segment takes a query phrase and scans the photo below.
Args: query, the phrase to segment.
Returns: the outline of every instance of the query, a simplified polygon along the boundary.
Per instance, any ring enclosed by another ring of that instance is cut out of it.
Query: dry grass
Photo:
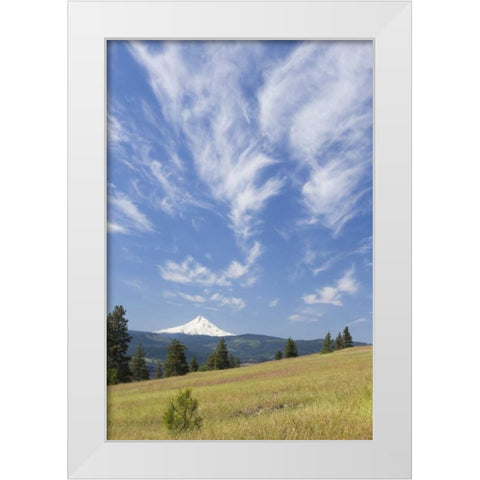
[[[315,354],[297,358],[268,362],[226,371],[199,372],[183,376],[108,387],[108,440],[155,440],[166,439],[199,440],[203,439],[220,440],[256,439],[263,440],[288,439],[372,439],[372,347],[356,347],[325,355]],[[203,429],[177,435],[168,431],[162,423],[162,415],[168,405],[168,399],[175,396],[179,390],[191,386],[193,397],[199,400],[199,412],[203,419]]]

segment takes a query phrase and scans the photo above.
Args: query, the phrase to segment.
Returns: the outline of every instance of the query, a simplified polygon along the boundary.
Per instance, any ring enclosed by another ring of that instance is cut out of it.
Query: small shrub
[[[167,428],[172,431],[181,432],[188,430],[201,428],[202,419],[196,412],[198,408],[198,400],[191,398],[191,389],[183,390],[185,391],[180,390],[176,398],[170,399],[170,404],[163,416],[163,421]]]

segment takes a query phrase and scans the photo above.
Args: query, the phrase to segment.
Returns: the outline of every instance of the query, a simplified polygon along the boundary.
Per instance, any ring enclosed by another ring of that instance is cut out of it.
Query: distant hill
[[[186,356],[188,362],[195,355],[199,364],[205,362],[212,351],[214,351],[219,341],[219,337],[178,333],[157,333],[138,331],[129,331],[132,337],[127,354],[134,355],[137,344],[142,343],[145,350],[147,359],[165,361],[168,347],[173,339],[177,339],[187,347]],[[246,334],[224,337],[229,352],[240,359],[241,363],[257,363],[272,360],[276,351],[284,351],[286,339],[263,335]],[[307,355],[318,352],[322,349],[323,339],[313,340],[295,340],[299,356]],[[361,342],[354,342],[354,346],[363,346],[368,344]]]

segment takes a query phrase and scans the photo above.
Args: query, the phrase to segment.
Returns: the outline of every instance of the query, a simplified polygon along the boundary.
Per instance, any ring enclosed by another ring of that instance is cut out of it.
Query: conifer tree
[[[199,368],[196,358],[194,355],[190,362],[190,372],[197,372]]]
[[[185,375],[189,370],[186,359],[184,351],[186,350],[186,346],[182,345],[178,340],[174,339],[168,349],[167,356],[164,368],[164,376],[167,377],[182,375]]]
[[[128,321],[125,317],[126,311],[123,306],[117,305],[107,317],[107,383],[111,384],[127,382],[131,381],[131,374],[129,366],[130,357],[127,355],[128,345],[132,338],[128,333]]]
[[[346,348],[353,347],[353,340],[348,328],[348,326],[346,326],[343,332],[343,339],[344,347]]]
[[[230,368],[230,365],[228,351],[225,341],[222,337],[217,346],[215,354],[214,367],[215,370],[221,370]]]
[[[334,347],[335,350],[339,350],[344,348],[343,336],[339,332],[335,340]]]
[[[297,357],[297,349],[296,345],[294,341],[291,337],[289,337],[286,342],[285,349],[285,358],[288,358]]]
[[[137,347],[136,352],[131,362],[131,366],[132,380],[135,381],[149,380],[149,373],[146,362],[145,357],[145,351],[141,342]]]
[[[158,379],[162,378],[164,373],[163,370],[163,365],[161,361],[159,360],[156,366],[155,374],[155,378]]]
[[[233,354],[229,354],[228,358],[229,366],[228,368],[235,368],[237,365],[237,360],[238,360]]]
[[[278,350],[275,354],[275,360],[281,360],[283,357],[282,351],[280,350]]]
[[[207,359],[207,360],[204,365],[205,365],[205,370],[214,370],[215,368],[216,351],[215,351],[211,353]]]
[[[323,346],[321,352],[322,353],[324,354],[329,353],[333,351],[333,344],[330,332],[327,332],[323,342]]]

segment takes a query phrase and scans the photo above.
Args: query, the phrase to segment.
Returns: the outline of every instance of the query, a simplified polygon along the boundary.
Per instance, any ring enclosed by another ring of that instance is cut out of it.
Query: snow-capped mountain
[[[158,330],[153,333],[180,333],[190,335],[205,335],[219,337],[232,336],[236,335],[231,333],[224,331],[220,329],[212,323],[208,321],[204,316],[198,316],[186,324],[175,327],[159,330]]]

